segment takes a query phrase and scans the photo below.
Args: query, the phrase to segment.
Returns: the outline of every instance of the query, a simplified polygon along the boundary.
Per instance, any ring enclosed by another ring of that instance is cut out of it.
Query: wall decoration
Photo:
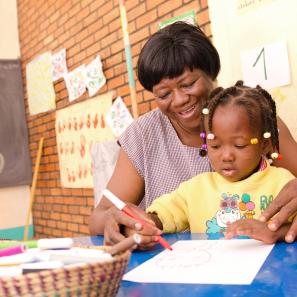
[[[99,91],[106,82],[106,79],[103,73],[101,60],[99,55],[98,55],[95,60],[92,61],[89,65],[85,67],[84,76],[86,85],[89,91],[89,94],[91,98],[95,93]]]
[[[259,8],[272,2],[277,1],[275,0],[236,0],[237,14],[237,16],[240,16],[254,10]]]
[[[134,121],[130,113],[124,103],[120,96],[118,97],[113,104],[105,119],[115,136],[118,137],[122,134],[129,125]]]
[[[290,83],[290,72],[287,48],[286,44],[286,40],[282,40],[282,41],[251,50],[241,52],[241,56],[243,75],[243,79],[246,85],[253,87],[256,87],[257,84],[261,85],[262,88],[267,89],[279,87],[291,84]]]
[[[53,85],[51,73],[51,51],[48,51],[27,64],[26,69],[27,88],[29,108],[30,115],[36,115],[43,112],[46,112],[52,109],[56,108],[54,87]]]
[[[93,143],[114,138],[113,134],[109,126],[105,124],[105,118],[112,105],[112,93],[108,93],[60,110],[56,111],[56,130],[57,144],[59,159],[61,182],[62,187],[79,188],[94,188],[92,172],[91,149]]]
[[[66,75],[65,75],[64,79],[65,79],[69,95],[69,101],[73,101],[79,98],[86,90],[86,86],[84,78],[85,63],[71,72]]]
[[[193,10],[191,11],[186,13],[168,20],[167,20],[158,24],[160,30],[161,29],[175,22],[180,21],[186,22],[193,25],[196,23],[195,12],[195,10]]]
[[[65,48],[63,49],[54,55],[53,54],[51,62],[52,64],[52,80],[55,81],[63,77],[68,73],[66,61],[66,50]]]

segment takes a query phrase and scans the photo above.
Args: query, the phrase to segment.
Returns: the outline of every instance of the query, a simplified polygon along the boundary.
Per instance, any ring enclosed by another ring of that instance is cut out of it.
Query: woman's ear
[[[271,150],[272,148],[273,150],[272,145],[271,138],[264,138],[264,140],[262,148],[262,153],[263,155],[267,155]]]

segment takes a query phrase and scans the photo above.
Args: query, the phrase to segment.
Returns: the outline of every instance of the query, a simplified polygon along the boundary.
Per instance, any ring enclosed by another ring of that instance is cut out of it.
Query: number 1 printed
[[[267,80],[266,68],[265,57],[265,51],[264,47],[263,47],[254,64],[253,67],[255,67],[262,53],[263,53],[264,65],[265,80]]]

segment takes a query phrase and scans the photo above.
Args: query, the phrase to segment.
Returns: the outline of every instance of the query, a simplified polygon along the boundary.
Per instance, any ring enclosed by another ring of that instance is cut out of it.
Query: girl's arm
[[[91,215],[89,222],[89,227],[90,235],[104,235],[104,244],[108,245],[112,245],[120,241],[125,238],[120,232],[121,225],[127,226],[138,231],[136,232],[144,236],[141,246],[154,241],[155,235],[162,233],[156,228],[152,229],[148,229],[144,227],[137,221],[116,208],[108,199],[103,196],[102,199]],[[145,190],[144,181],[135,168],[133,164],[123,149],[121,147],[115,170],[106,188],[123,201],[140,217],[149,224],[155,227],[154,222],[150,220],[150,216],[136,206],[140,203],[144,195]]]
[[[269,224],[268,226],[271,231],[276,231],[287,221],[289,217],[297,211],[297,180],[296,177],[293,181],[288,182],[271,204],[262,214],[259,219],[262,222],[267,222],[271,218],[277,213],[278,213]],[[284,122],[278,116],[277,121],[279,130],[279,134],[280,150],[282,156],[282,160],[274,160],[273,163],[276,167],[280,167],[284,168],[288,170],[295,176],[297,176],[297,158],[295,157],[297,154],[297,143],[293,138],[288,128]],[[297,220],[295,220],[288,230],[285,238],[288,243],[294,242],[297,234]]]

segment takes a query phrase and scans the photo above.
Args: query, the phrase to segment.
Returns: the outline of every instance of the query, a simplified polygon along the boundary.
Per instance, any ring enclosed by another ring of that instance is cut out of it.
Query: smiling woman
[[[146,90],[153,92],[158,108],[142,116],[129,126],[119,139],[120,151],[116,168],[106,188],[126,203],[136,214],[153,227],[152,229],[145,228],[137,221],[117,209],[104,196],[90,217],[89,229],[91,235],[104,235],[105,244],[112,245],[120,241],[126,236],[137,231],[143,238],[139,248],[144,249],[152,248],[157,242],[158,236],[161,232],[156,225],[144,211],[150,206],[155,199],[178,188],[181,183],[188,180],[201,173],[213,171],[203,140],[199,135],[201,131],[200,124],[200,117],[203,105],[208,101],[209,95],[213,88],[213,81],[217,76],[220,69],[220,61],[218,53],[210,41],[198,27],[182,22],[177,22],[162,29],[150,37],[140,54],[137,69],[137,74],[140,82]],[[278,125],[286,134],[288,130],[282,122]],[[297,153],[297,147],[293,148]]]

